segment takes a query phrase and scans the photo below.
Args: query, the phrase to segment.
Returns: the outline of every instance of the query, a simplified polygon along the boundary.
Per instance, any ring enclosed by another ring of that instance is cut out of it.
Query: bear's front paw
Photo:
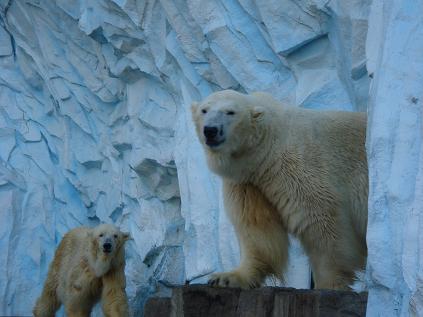
[[[249,289],[259,287],[260,283],[253,278],[249,278],[243,275],[236,271],[231,272],[217,273],[211,275],[210,279],[208,281],[208,285],[222,287],[227,287],[238,288]]]

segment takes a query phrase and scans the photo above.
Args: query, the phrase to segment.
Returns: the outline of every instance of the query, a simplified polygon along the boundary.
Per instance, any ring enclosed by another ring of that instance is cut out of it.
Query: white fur
[[[223,286],[240,286],[246,288],[260,285],[265,277],[272,274],[281,277],[286,264],[288,243],[287,232],[299,237],[310,259],[317,288],[347,289],[354,280],[355,271],[364,270],[367,253],[365,238],[367,222],[367,202],[368,188],[365,138],[366,114],[330,111],[316,111],[287,106],[277,102],[270,95],[263,93],[245,95],[232,91],[222,91],[211,95],[200,104],[193,104],[192,110],[198,136],[205,149],[208,164],[211,170],[222,177],[226,210],[234,225],[241,245],[241,265],[233,272],[217,274],[212,277],[211,283]],[[214,148],[207,146],[203,132],[204,125],[211,117],[218,118],[229,111],[233,114],[230,121],[224,120],[217,125],[225,132],[221,136],[225,141]]]

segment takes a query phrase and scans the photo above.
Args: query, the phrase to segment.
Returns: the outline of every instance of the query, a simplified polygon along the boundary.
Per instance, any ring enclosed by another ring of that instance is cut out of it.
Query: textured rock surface
[[[189,111],[190,101],[202,99],[214,90],[231,88],[246,92],[265,90],[281,100],[286,100],[308,108],[362,110],[366,109],[369,81],[366,71],[365,41],[370,0],[342,1],[313,0],[267,1],[256,0],[170,1],[101,0],[97,1],[35,0],[20,1],[0,0],[0,205],[0,252],[0,315],[28,315],[39,293],[56,246],[65,232],[74,226],[111,222],[130,232],[134,239],[128,244],[127,289],[133,311],[140,312],[148,295],[169,295],[169,287],[189,281],[201,282],[208,273],[233,267],[238,261],[238,247],[233,231],[224,214],[219,192],[220,182],[208,172],[200,145],[196,141]],[[286,285],[307,288],[309,281],[308,263],[294,240]]]
[[[423,52],[423,33],[421,27],[423,23],[423,1],[404,2],[374,0],[372,7],[369,34],[367,43],[368,65],[369,72],[374,73],[369,106],[369,128],[367,144],[369,160],[370,191],[368,232],[367,237],[369,254],[367,276],[369,283],[369,297],[368,316],[423,316],[423,120],[423,55],[418,52]]]
[[[365,316],[366,311],[367,293],[341,292],[321,290],[300,290],[285,288],[275,288],[267,287],[259,289],[244,291],[237,289],[221,289],[198,285],[193,286],[174,288],[171,298],[152,298],[147,301],[145,308],[145,317],[165,316],[180,317],[206,317],[211,316],[233,317],[237,316],[250,317],[280,316],[299,317],[320,317],[333,317],[354,316],[358,317]]]

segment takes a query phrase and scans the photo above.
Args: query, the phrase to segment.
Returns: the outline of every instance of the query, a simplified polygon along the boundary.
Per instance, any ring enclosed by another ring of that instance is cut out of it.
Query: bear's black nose
[[[212,139],[216,137],[218,133],[218,129],[217,127],[209,126],[205,126],[203,130],[203,132],[206,138],[208,139]]]
[[[111,251],[112,245],[112,244],[107,242],[103,244],[104,251]]]

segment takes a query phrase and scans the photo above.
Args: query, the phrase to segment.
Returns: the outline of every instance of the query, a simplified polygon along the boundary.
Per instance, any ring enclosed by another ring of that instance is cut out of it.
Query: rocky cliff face
[[[393,15],[405,12],[416,19],[421,6],[420,0],[409,8],[395,7],[390,14],[388,6],[376,1],[367,47],[371,55],[365,53],[370,0],[342,1],[311,0],[267,1],[258,0],[168,1],[103,0],[95,1],[78,1],[0,0],[0,202],[2,207],[0,213],[0,314],[28,315],[39,293],[56,246],[65,232],[76,226],[112,222],[131,233],[133,240],[128,244],[127,289],[133,311],[140,312],[148,294],[168,294],[168,287],[190,281],[201,282],[207,273],[232,267],[238,263],[238,247],[232,228],[225,217],[219,192],[219,180],[209,173],[191,123],[189,107],[192,100],[200,100],[213,91],[230,88],[245,92],[263,90],[271,93],[277,98],[309,108],[323,109],[366,110],[369,93],[369,78],[365,61],[375,75],[381,68],[393,73],[387,78],[378,75],[374,90],[371,106],[383,112],[385,108],[379,98],[390,98],[389,83],[397,79],[395,69],[385,69],[382,56],[387,59],[396,47],[396,38],[406,46],[409,59],[418,58],[419,62],[408,64],[407,58],[399,53],[402,65],[414,70],[415,77],[403,76],[400,91],[410,82],[416,90],[423,69],[419,55],[418,22],[406,24],[411,35],[402,34],[402,19]],[[393,164],[389,148],[382,150],[376,135],[392,128],[385,123],[399,122],[395,111],[388,117],[372,112],[370,148],[378,148],[380,156],[370,156],[371,175],[376,179],[387,171],[377,163],[382,159]],[[370,266],[373,273],[382,270],[383,257],[389,255],[391,245],[377,246],[389,233],[371,229],[386,224],[377,217],[370,220]],[[298,245],[293,241],[290,266],[286,282],[287,286],[308,287],[310,270]],[[407,153],[411,146],[415,151],[409,172],[415,176],[422,156],[420,143],[410,143],[415,136],[404,132],[399,140],[391,133],[385,144],[401,143],[400,153]],[[409,115],[400,118],[406,132],[413,126],[421,134],[421,120]],[[422,206],[418,192],[420,177],[413,188],[397,188],[415,194],[415,211]],[[421,113],[421,89],[419,95],[410,95],[415,114]],[[377,312],[380,298],[370,296],[370,308]],[[392,258],[393,264],[407,256],[401,246],[397,258]],[[385,207],[375,198],[371,203],[372,210]],[[417,243],[412,246],[408,253],[415,255]],[[387,292],[392,292],[396,284],[390,284]],[[412,230],[417,222],[410,217]],[[413,230],[405,237],[412,241]],[[383,187],[376,195],[385,193]],[[396,227],[396,219],[389,223]]]
[[[369,288],[368,316],[423,316],[423,116],[423,55],[418,53],[423,51],[423,31],[421,27],[423,20],[423,1],[414,1],[410,2],[374,0],[372,6],[369,33],[367,40],[368,70],[374,74],[370,92],[369,109],[369,124],[367,144],[370,187],[368,228],[367,239],[369,255],[367,273]]]

